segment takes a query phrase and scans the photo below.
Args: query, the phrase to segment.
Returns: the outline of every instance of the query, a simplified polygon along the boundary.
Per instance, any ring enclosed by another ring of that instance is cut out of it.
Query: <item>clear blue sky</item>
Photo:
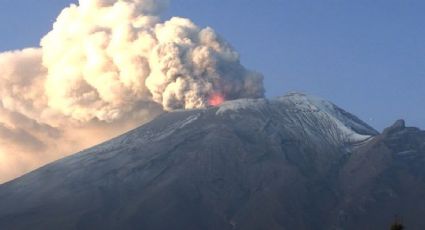
[[[244,65],[264,74],[267,97],[275,97],[290,91],[301,91],[320,96],[329,100],[358,116],[379,130],[391,124],[398,118],[405,118],[409,126],[425,127],[425,0],[255,0],[171,0],[171,5],[164,18],[174,15],[191,18],[194,22],[202,26],[211,26],[238,50]],[[62,8],[75,0],[0,0],[0,51],[38,45],[40,37],[51,29],[52,23]]]

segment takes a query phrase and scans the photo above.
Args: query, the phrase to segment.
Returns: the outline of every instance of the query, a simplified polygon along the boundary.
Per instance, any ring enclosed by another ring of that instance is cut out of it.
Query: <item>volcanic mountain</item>
[[[52,163],[12,181],[0,186],[0,229],[143,229],[147,230],[172,229],[182,230],[215,229],[225,230],[238,229],[246,230],[275,229],[388,229],[395,216],[399,216],[408,229],[425,229],[425,132],[416,128],[406,127],[401,119],[381,134],[348,112],[325,100],[300,93],[291,93],[276,99],[243,99],[225,102],[219,106],[203,109],[178,111],[163,114],[147,124],[107,142]]]

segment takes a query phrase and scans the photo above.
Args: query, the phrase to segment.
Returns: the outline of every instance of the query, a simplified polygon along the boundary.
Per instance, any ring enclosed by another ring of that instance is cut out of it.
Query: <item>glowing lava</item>
[[[211,95],[208,101],[209,105],[212,106],[218,106],[224,102],[225,101],[224,96],[220,93],[215,93]]]

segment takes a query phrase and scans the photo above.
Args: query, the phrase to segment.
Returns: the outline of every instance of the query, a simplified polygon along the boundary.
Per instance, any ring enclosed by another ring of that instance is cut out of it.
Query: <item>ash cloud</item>
[[[58,17],[51,31],[41,39],[40,47],[0,53],[0,113],[0,138],[2,136],[0,182],[4,181],[49,161],[105,140],[145,122],[163,111],[182,109],[202,108],[207,106],[211,96],[219,94],[226,99],[263,97],[264,93],[261,74],[249,70],[240,64],[238,53],[211,28],[200,28],[188,19],[175,17],[162,22],[159,15],[167,6],[167,1],[159,0],[80,0],[78,5],[73,4],[63,10]],[[12,174],[4,168],[17,168]]]

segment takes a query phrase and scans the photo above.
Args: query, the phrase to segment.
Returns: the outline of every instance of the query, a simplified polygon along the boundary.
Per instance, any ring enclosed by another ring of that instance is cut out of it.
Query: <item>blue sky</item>
[[[171,0],[171,5],[164,15],[164,19],[173,15],[191,18],[199,26],[211,26],[239,52],[244,65],[264,74],[267,98],[282,95],[289,91],[301,91],[320,96],[329,100],[358,116],[379,130],[390,125],[398,118],[405,118],[408,125],[425,128],[425,13],[425,1],[420,0],[281,0]],[[64,0],[1,0],[0,5],[0,50],[4,51],[38,45],[39,39],[50,30],[52,23],[62,8],[76,1]]]

